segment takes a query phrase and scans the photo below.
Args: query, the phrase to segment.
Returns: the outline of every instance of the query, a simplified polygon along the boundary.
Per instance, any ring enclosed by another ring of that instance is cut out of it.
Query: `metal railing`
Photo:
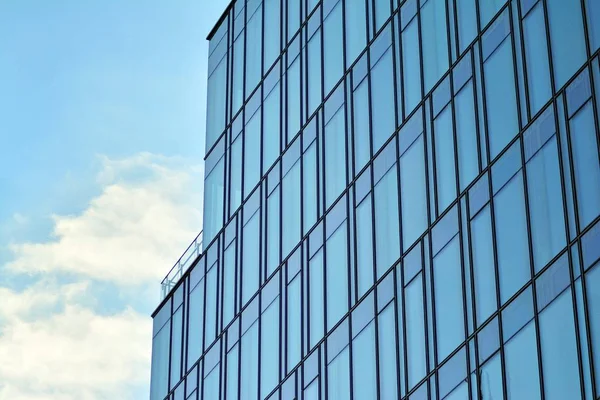
[[[202,253],[203,237],[203,231],[201,231],[184,252],[183,254],[171,269],[161,283],[161,300],[164,299],[181,278],[186,271],[201,254]]]

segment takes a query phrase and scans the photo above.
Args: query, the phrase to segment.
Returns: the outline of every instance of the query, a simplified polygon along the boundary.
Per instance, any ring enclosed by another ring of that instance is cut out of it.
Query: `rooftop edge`
[[[208,34],[206,38],[206,40],[210,41],[218,29],[226,18],[229,12],[233,6],[236,1],[237,0],[231,0],[213,27]]]

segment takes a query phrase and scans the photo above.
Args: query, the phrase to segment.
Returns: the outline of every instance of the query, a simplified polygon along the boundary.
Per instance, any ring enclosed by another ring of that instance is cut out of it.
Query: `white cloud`
[[[147,398],[149,387],[151,336],[151,318],[124,303],[118,311],[108,312],[103,302],[114,299],[96,298],[92,286],[99,282],[106,282],[119,289],[125,299],[134,291],[145,297],[149,291],[158,294],[160,281],[201,227],[201,168],[187,166],[185,161],[146,154],[141,154],[124,160],[102,159],[102,169],[97,179],[102,189],[81,214],[65,216],[54,215],[53,237],[46,242],[13,243],[10,247],[14,258],[0,270],[1,274],[17,276],[29,275],[32,283],[21,289],[0,286],[0,399],[25,400],[63,400],[132,399]],[[158,296],[147,300],[155,305]]]
[[[15,259],[6,266],[12,272],[35,274],[61,271],[126,285],[142,284],[159,281],[166,273],[177,257],[201,229],[200,195],[201,167],[182,167],[183,161],[146,154],[141,154],[131,158],[120,160],[103,159],[103,167],[98,180],[105,185],[101,194],[90,202],[89,206],[82,214],[73,216],[53,215],[54,225],[53,240],[43,243],[27,243],[11,244],[10,249]]]

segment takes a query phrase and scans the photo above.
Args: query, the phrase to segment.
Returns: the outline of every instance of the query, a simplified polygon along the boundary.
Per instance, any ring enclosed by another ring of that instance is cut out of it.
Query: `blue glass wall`
[[[151,400],[195,400],[532,399],[600,399],[600,5],[594,0],[239,0],[231,4],[210,38],[204,220],[205,251],[154,314]]]

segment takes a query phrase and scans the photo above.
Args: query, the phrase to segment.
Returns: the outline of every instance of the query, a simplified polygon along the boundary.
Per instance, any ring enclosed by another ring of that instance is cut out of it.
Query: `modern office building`
[[[600,399],[600,0],[238,0],[231,3],[209,36],[208,87],[203,248],[195,244],[165,283],[165,297],[154,314],[151,400],[344,400],[499,399],[592,400]]]

